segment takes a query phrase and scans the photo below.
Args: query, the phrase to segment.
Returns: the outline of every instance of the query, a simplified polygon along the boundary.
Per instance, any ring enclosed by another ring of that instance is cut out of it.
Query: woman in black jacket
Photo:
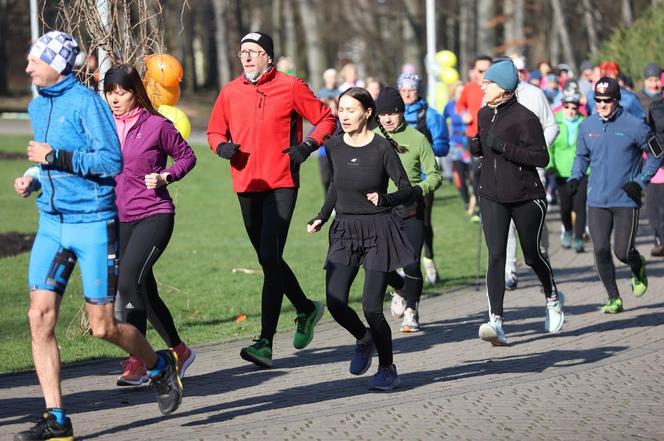
[[[482,325],[479,330],[480,338],[495,345],[506,345],[507,341],[503,329],[504,272],[507,240],[510,222],[513,218],[516,225],[526,264],[533,268],[542,284],[546,299],[545,331],[555,333],[561,329],[564,319],[563,309],[564,297],[556,288],[552,270],[548,261],[540,252],[539,244],[545,220],[546,206],[546,195],[535,167],[545,167],[549,160],[542,127],[536,115],[517,102],[515,91],[518,84],[517,70],[511,60],[501,60],[490,67],[485,74],[485,79],[482,87],[487,105],[482,108],[478,115],[478,133],[471,143],[471,153],[482,158],[479,192],[481,216],[489,254],[489,260],[486,279],[489,302],[489,322]]]

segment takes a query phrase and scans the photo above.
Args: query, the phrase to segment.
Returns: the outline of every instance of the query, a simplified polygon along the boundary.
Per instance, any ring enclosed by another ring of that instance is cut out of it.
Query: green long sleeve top
[[[434,191],[441,186],[442,180],[442,176],[437,164],[431,145],[427,139],[421,132],[402,121],[401,125],[389,136],[409,151],[403,153],[399,153],[398,156],[406,172],[409,182],[420,187],[424,195]],[[383,136],[379,128],[375,128],[373,132]]]
[[[579,124],[586,118],[581,115],[576,120],[572,121],[567,120],[564,116],[563,111],[559,111],[555,115],[556,122],[558,123],[559,129],[558,135],[548,149],[549,151],[550,161],[547,168],[554,168],[556,172],[556,177],[569,178],[572,170],[572,166],[576,155],[576,149]]]

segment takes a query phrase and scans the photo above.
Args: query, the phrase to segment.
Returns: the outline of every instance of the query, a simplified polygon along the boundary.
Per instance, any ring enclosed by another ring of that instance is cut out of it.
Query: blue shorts
[[[32,249],[29,267],[29,289],[51,291],[63,295],[69,279],[77,261],[79,262],[85,301],[92,304],[104,304],[113,303],[115,298],[118,269],[117,250],[117,223],[115,219],[110,220],[86,223],[61,223],[45,216],[40,216],[38,231]]]

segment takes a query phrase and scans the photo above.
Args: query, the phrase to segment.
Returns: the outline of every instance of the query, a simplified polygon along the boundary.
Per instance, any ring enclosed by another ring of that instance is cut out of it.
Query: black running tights
[[[588,179],[586,175],[580,182],[577,190],[574,195],[570,195],[566,178],[556,178],[559,199],[561,219],[566,232],[574,230],[574,238],[578,240],[582,240],[586,225],[586,210],[587,188]],[[576,212],[576,218],[573,227],[572,220],[572,211]]]
[[[365,270],[365,279],[363,293],[363,312],[369,326],[371,334],[376,346],[380,365],[386,367],[393,363],[391,331],[383,313],[383,303],[387,286],[387,272]],[[348,304],[350,288],[360,268],[358,267],[328,262],[326,264],[326,300],[328,309],[335,320],[358,340],[363,338],[366,333],[366,328],[357,314]]]
[[[160,297],[153,271],[153,266],[166,247],[171,237],[174,224],[174,214],[158,214],[132,222],[120,222],[119,227],[119,265],[118,294],[123,310],[124,321],[134,326],[145,336],[148,320],[169,347],[177,346],[181,341],[173,321],[171,313]]]
[[[486,281],[491,313],[503,317],[503,304],[505,288],[505,266],[507,241],[510,224],[510,220],[513,219],[518,233],[525,261],[535,272],[542,285],[546,298],[551,297],[552,292],[556,289],[552,270],[547,259],[541,254],[539,243],[545,221],[546,208],[546,200],[535,200],[505,204],[492,201],[483,197],[479,199],[483,229],[488,249],[489,257]]]
[[[402,268],[406,277],[402,279],[401,276],[394,271],[388,273],[388,281],[389,285],[398,290],[402,291],[407,307],[416,311],[421,297],[423,286],[423,279],[420,262],[420,256],[422,251],[424,234],[424,222],[422,216],[421,210],[418,210],[418,214],[401,220],[401,225],[414,251],[416,257],[416,261]]]
[[[299,313],[305,312],[310,314],[314,309],[314,305],[304,294],[294,274],[288,265],[283,259],[283,253],[293,212],[297,197],[297,188],[283,188],[262,192],[253,192],[237,193],[246,231],[255,250],[264,275],[262,293],[261,338],[265,338],[271,341],[276,331],[284,293]]]
[[[431,192],[423,197],[424,205],[424,254],[426,258],[430,259],[434,259],[433,242],[433,238],[434,234],[432,224],[432,211],[434,204],[434,192]]]

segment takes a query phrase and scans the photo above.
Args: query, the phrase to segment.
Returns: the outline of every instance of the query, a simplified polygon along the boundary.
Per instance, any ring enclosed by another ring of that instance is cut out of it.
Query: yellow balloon
[[[457,62],[457,57],[452,51],[448,50],[441,50],[435,54],[435,60],[443,67],[447,67],[451,68],[455,66]]]
[[[172,122],[176,128],[180,133],[184,139],[188,138],[191,132],[191,124],[186,114],[176,107],[168,105],[163,104],[156,110],[161,114]]]
[[[459,74],[457,70],[453,68],[449,67],[442,69],[440,76],[440,80],[444,83],[450,85],[448,84],[453,84],[459,81]]]

